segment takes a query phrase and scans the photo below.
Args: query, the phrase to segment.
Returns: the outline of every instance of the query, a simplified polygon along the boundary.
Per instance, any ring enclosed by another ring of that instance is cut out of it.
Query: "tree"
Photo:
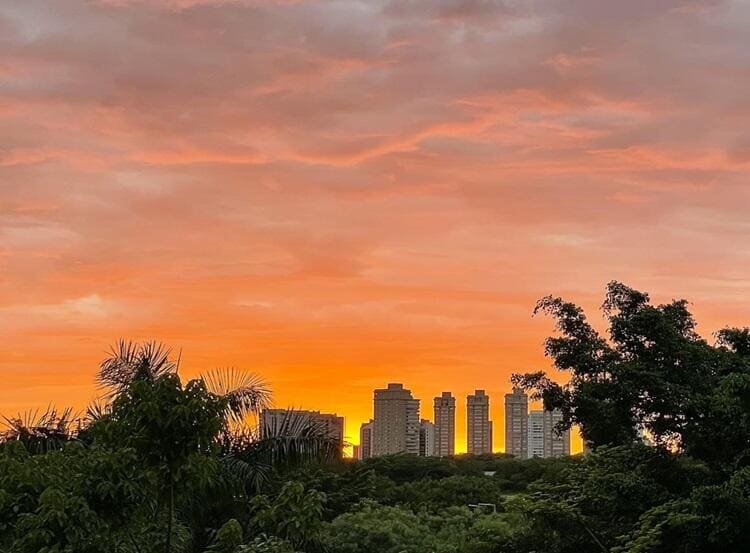
[[[564,427],[578,425],[585,440],[593,446],[629,444],[636,440],[640,431],[645,431],[658,445],[682,451],[716,465],[730,465],[746,455],[750,445],[750,332],[746,329],[726,329],[718,333],[716,345],[710,345],[695,332],[696,324],[683,299],[656,306],[651,305],[648,295],[616,282],[610,282],[602,308],[609,326],[607,340],[595,331],[580,308],[559,298],[547,297],[538,302],[535,312],[543,312],[554,316],[561,336],[546,339],[545,350],[557,369],[570,373],[570,380],[564,386],[554,382],[542,372],[513,376],[513,383],[534,391],[534,397],[543,400],[546,408],[559,408],[564,414]]]
[[[670,553],[676,551],[691,553],[711,553],[717,551],[728,553],[739,553],[747,551],[747,529],[750,525],[750,466],[736,472],[728,481],[718,485],[696,487],[688,498],[670,501],[654,507],[643,515],[633,531],[625,539],[625,545],[613,549],[613,553]]]
[[[247,492],[257,492],[273,470],[309,460],[326,460],[340,454],[334,439],[320,426],[294,412],[288,414],[286,423],[274,433],[265,433],[246,424],[249,415],[257,416],[269,404],[270,392],[260,378],[235,369],[220,369],[208,373],[183,385],[177,373],[179,361],[172,361],[170,348],[155,342],[140,344],[120,340],[100,366],[99,380],[108,390],[111,401],[92,429],[94,439],[106,444],[133,447],[139,454],[145,466],[158,474],[160,505],[164,505],[167,519],[165,550],[170,551],[175,505],[175,487],[191,486],[193,494],[182,503],[191,516],[204,519],[213,517],[196,498],[208,491],[235,497]],[[212,456],[220,458],[224,474],[210,462]],[[242,487],[227,494],[232,479]],[[199,490],[193,483],[202,481],[204,485]]]
[[[103,552],[130,549],[135,533],[146,534],[146,528],[140,513],[145,512],[154,498],[147,491],[152,489],[151,475],[141,470],[135,450],[123,448],[111,451],[100,447],[86,448],[74,441],[63,448],[43,454],[30,454],[22,442],[14,441],[0,445],[0,550],[18,553],[37,553],[41,551],[62,551]]]
[[[286,541],[296,548],[306,549],[309,547],[318,548],[320,544],[320,538],[323,522],[322,518],[325,499],[325,494],[315,490],[306,490],[302,484],[291,480],[284,485],[277,497],[272,499],[264,495],[254,497],[251,502],[252,514],[250,525],[256,533],[275,536]]]
[[[58,411],[54,406],[50,406],[43,412],[36,411],[20,414],[15,417],[3,417],[5,430],[0,431],[0,443],[15,441],[22,442],[29,453],[41,454],[60,449],[67,443],[75,439],[76,431],[72,409],[68,408]]]
[[[171,552],[175,499],[175,487],[180,485],[198,464],[201,455],[210,455],[216,446],[215,441],[224,424],[225,400],[208,392],[202,380],[193,380],[183,387],[177,374],[167,372],[152,379],[137,379],[117,394],[107,417],[97,421],[92,431],[96,440],[106,447],[131,447],[136,453],[143,466],[157,475],[157,492],[160,507],[164,507],[162,514],[167,518],[164,551]]]
[[[233,518],[247,522],[250,498],[270,483],[279,472],[309,461],[325,462],[341,455],[339,444],[325,429],[291,411],[279,432],[264,433],[250,423],[269,402],[270,392],[259,378],[235,369],[220,369],[183,383],[177,373],[180,361],[172,359],[170,348],[155,342],[140,344],[120,340],[100,366],[99,382],[105,389],[104,400],[89,407],[87,420],[74,426],[72,412],[49,409],[41,415],[33,414],[6,419],[6,430],[0,432],[0,550],[25,551],[132,551],[139,553],[176,550],[201,552],[210,547],[231,549],[238,538]]]

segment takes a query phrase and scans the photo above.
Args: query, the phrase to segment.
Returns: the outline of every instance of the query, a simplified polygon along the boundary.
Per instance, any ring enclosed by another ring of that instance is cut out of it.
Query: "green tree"
[[[321,531],[323,526],[323,508],[325,501],[325,494],[316,490],[306,490],[300,482],[291,481],[284,485],[277,497],[272,499],[264,495],[257,496],[252,499],[252,516],[250,520],[251,528],[257,533],[275,536],[283,539],[295,547],[303,549],[309,547],[317,548],[320,544]]]
[[[21,553],[36,553],[40,551],[106,551],[131,550],[135,535],[144,533],[144,520],[139,515],[147,509],[154,498],[143,491],[152,488],[151,475],[142,470],[134,450],[126,448],[108,450],[100,447],[86,448],[74,442],[61,449],[42,454],[30,454],[21,442],[14,441],[0,445],[0,550]]]
[[[169,349],[154,342],[139,344],[120,341],[100,367],[100,383],[108,389],[104,402],[92,407],[85,427],[72,429],[70,411],[9,419],[0,437],[0,550],[21,551],[132,551],[139,553],[178,550],[202,551],[211,546],[228,548],[232,517],[247,522],[249,498],[282,471],[308,461],[324,462],[341,455],[335,438],[290,411],[288,424],[277,433],[263,433],[247,423],[248,415],[257,415],[268,402],[269,392],[258,378],[232,369],[218,370],[183,384],[177,374],[178,362],[172,360]]]
[[[746,455],[750,445],[750,332],[746,329],[726,329],[718,333],[716,345],[711,345],[696,333],[696,324],[685,300],[677,300],[658,306],[651,305],[648,295],[616,282],[608,284],[603,311],[609,325],[608,340],[595,331],[580,308],[559,298],[549,297],[540,300],[535,311],[547,313],[555,317],[560,336],[546,339],[545,351],[557,368],[570,374],[570,380],[564,386],[553,382],[543,372],[513,376],[514,384],[534,390],[536,398],[543,399],[546,407],[562,409],[565,426],[578,425],[585,440],[594,446],[632,444],[641,428],[659,445],[678,449],[715,465],[730,465]]]
[[[225,404],[222,398],[209,393],[202,380],[192,380],[184,388],[175,373],[165,373],[153,379],[137,379],[119,393],[112,404],[111,411],[107,417],[98,421],[92,430],[96,440],[108,447],[130,447],[135,451],[144,467],[157,475],[157,495],[166,520],[164,551],[171,552],[176,487],[180,487],[195,466],[201,455],[210,455],[215,445],[215,440],[222,428]]]

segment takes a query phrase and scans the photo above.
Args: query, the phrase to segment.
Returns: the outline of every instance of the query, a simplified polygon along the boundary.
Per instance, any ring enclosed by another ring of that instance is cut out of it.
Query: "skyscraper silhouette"
[[[419,455],[419,400],[413,398],[410,390],[404,389],[402,384],[396,383],[389,383],[386,389],[375,389],[374,394],[374,415],[372,437],[372,456],[378,456],[405,452]]]
[[[476,390],[475,394],[467,396],[467,452],[470,454],[492,453],[492,424],[489,418],[489,396],[486,395],[484,390]]]
[[[434,398],[435,449],[434,454],[441,457],[454,455],[455,451],[455,409],[456,411],[455,399],[450,392],[442,392],[442,395]]]
[[[524,459],[528,457],[528,397],[522,389],[514,388],[512,393],[505,395],[505,452],[519,458]]]

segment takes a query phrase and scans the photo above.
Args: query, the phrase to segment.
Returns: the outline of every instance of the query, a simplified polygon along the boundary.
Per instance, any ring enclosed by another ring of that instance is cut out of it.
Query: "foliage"
[[[151,476],[140,470],[135,450],[125,448],[110,450],[98,447],[87,449],[75,443],[43,455],[31,455],[22,443],[12,442],[0,448],[0,548],[16,552],[36,552],[45,550],[104,551],[114,551],[130,540],[140,511],[145,511],[152,505],[154,497],[142,492],[151,488]]]
[[[133,551],[139,553],[162,551],[235,551],[244,542],[241,521],[248,522],[252,486],[247,484],[252,475],[263,472],[265,485],[273,482],[281,471],[310,460],[323,461],[336,456],[331,437],[299,421],[294,435],[264,435],[247,425],[247,415],[255,414],[268,403],[269,392],[258,378],[232,369],[216,371],[183,384],[177,373],[179,362],[172,359],[169,348],[154,342],[143,344],[119,341],[101,365],[99,381],[107,390],[106,400],[89,407],[86,426],[73,429],[71,412],[51,409],[42,414],[6,419],[7,429],[0,434],[0,551],[24,552],[53,551]],[[228,437],[241,434],[245,438],[226,448]],[[271,536],[268,547],[279,547]],[[240,461],[244,470],[235,470]]]
[[[42,454],[53,450],[60,449],[67,443],[75,439],[76,433],[72,409],[68,408],[60,411],[51,406],[42,412],[36,411],[20,414],[15,417],[3,417],[5,430],[0,431],[0,442],[18,441],[24,444],[27,451],[36,454]]]
[[[609,332],[600,336],[576,305],[551,296],[540,301],[536,310],[555,316],[560,334],[547,340],[545,347],[555,366],[571,377],[561,385],[542,372],[514,376],[513,382],[564,413],[562,427],[577,424],[594,451],[568,458],[519,460],[502,455],[460,456],[444,459],[397,455],[357,462],[342,459],[335,440],[294,410],[276,428],[259,428],[248,423],[269,400],[268,389],[257,377],[226,368],[183,383],[169,348],[157,343],[118,342],[100,368],[99,382],[107,389],[104,401],[89,408],[87,420],[79,423],[69,410],[53,410],[7,418],[0,436],[0,552],[5,553],[171,553],[678,553],[745,552],[750,521],[750,329],[729,327],[717,333],[714,345],[699,336],[685,300],[654,306],[647,295],[615,282],[609,285],[603,309]],[[491,505],[487,510],[473,508],[479,502]]]
[[[230,519],[219,529],[211,545],[206,549],[205,553],[232,553],[238,549],[242,544],[243,538],[243,532],[242,527],[236,519]]]
[[[254,497],[251,502],[252,512],[250,523],[251,528],[257,533],[274,535],[285,540],[295,547],[302,548],[319,545],[322,526],[323,505],[325,501],[325,494],[315,490],[305,490],[304,486],[298,482],[291,481],[285,484],[278,495],[272,499],[264,495]]]
[[[287,542],[277,537],[261,535],[253,539],[248,543],[239,547],[236,553],[296,553],[293,547]]]
[[[656,306],[651,305],[648,295],[616,282],[610,282],[602,308],[609,326],[609,340],[602,337],[588,322],[582,309],[560,298],[548,297],[540,300],[535,311],[553,315],[561,335],[546,339],[545,350],[557,368],[570,373],[570,381],[564,385],[556,384],[542,372],[513,376],[516,384],[533,390],[548,408],[558,408],[564,413],[564,426],[578,424],[584,437],[592,446],[629,444],[636,440],[639,430],[645,430],[658,445],[682,451],[717,467],[739,461],[750,449],[750,333],[747,329],[728,328],[717,333],[717,344],[711,345],[697,334],[695,321],[684,299]]]

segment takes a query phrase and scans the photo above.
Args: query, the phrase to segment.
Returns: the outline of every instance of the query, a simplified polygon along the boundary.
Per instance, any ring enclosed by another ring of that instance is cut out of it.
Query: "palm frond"
[[[253,454],[264,456],[272,466],[284,467],[309,462],[318,462],[330,460],[337,457],[341,454],[341,443],[340,438],[331,433],[327,425],[304,411],[289,409],[272,416],[262,416],[258,433],[259,437],[252,445]]]
[[[329,461],[340,457],[342,444],[339,437],[333,435],[325,424],[315,419],[307,412],[290,409],[281,411],[269,412],[262,416],[256,427],[245,427],[237,429],[227,429],[220,440],[223,464],[244,486],[250,492],[258,492],[271,480],[276,473],[304,463]]]
[[[233,456],[221,458],[221,461],[228,473],[239,482],[246,491],[250,493],[260,493],[271,480],[273,470],[272,466],[259,460],[255,459],[247,461]]]
[[[255,445],[255,450],[268,459],[273,466],[284,467],[305,463],[329,461],[340,457],[342,444],[339,437],[333,435],[326,424],[312,417],[306,412],[291,410],[287,410],[282,418],[274,417],[261,421],[260,439]]]
[[[0,423],[4,428],[0,433],[0,443],[15,441],[22,442],[30,452],[36,454],[62,448],[64,444],[75,439],[76,432],[75,423],[78,419],[71,408],[66,408],[61,411],[50,405],[47,409],[41,412],[37,409],[19,414],[15,417],[9,417],[3,416]]]
[[[200,376],[208,391],[227,400],[228,415],[237,422],[243,421],[250,414],[258,415],[261,411],[269,406],[271,393],[266,383],[257,375],[233,367],[215,369]]]
[[[177,364],[171,358],[172,349],[160,342],[152,341],[141,343],[120,339],[109,350],[105,359],[101,362],[98,377],[100,386],[111,389],[111,395],[116,395],[123,391],[132,382],[137,379],[153,380],[162,375],[177,371]]]
[[[85,419],[87,424],[92,424],[104,418],[111,413],[112,408],[112,404],[102,399],[96,399],[87,406]]]

